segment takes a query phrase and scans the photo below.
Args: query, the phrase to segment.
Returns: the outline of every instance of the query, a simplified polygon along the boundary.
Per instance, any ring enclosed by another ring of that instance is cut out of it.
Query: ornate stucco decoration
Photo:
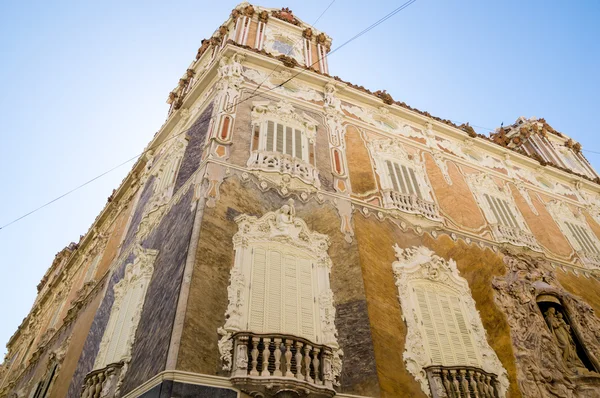
[[[382,189],[384,196],[384,205],[389,208],[396,209],[406,213],[418,214],[434,221],[440,221],[439,209],[434,201],[430,183],[422,160],[415,155],[410,155],[399,141],[394,139],[382,139],[369,142],[367,146],[375,163],[375,169],[382,183]],[[402,168],[407,169],[406,173],[413,171],[410,175],[403,173]],[[390,167],[395,170],[395,176],[391,175]],[[418,190],[418,194],[413,192],[414,190]],[[401,190],[406,184],[407,188]],[[400,185],[397,189],[395,185]]]
[[[251,68],[245,68],[243,74],[244,77],[254,83],[259,84],[263,87],[283,96],[315,102],[319,101],[323,101],[323,96],[318,92],[312,88],[298,81],[288,82],[293,75],[293,74],[286,70],[282,70],[274,72],[270,75],[266,72]]]
[[[479,368],[498,377],[500,396],[504,397],[509,384],[507,374],[496,354],[487,342],[486,333],[477,310],[467,281],[460,276],[454,259],[446,260],[438,256],[431,250],[423,246],[404,249],[395,244],[394,248],[397,259],[392,265],[398,289],[403,318],[407,325],[407,334],[405,351],[403,355],[407,369],[416,379],[420,384],[422,389],[428,396],[432,396],[432,391],[438,386],[430,386],[425,368],[434,365],[449,365],[444,363],[436,363],[424,343],[426,334],[417,301],[414,295],[414,287],[421,286],[426,290],[435,291],[445,290],[459,299],[462,310],[469,332],[471,343],[475,349],[475,355],[468,359],[468,363],[454,365],[473,366]]]
[[[570,209],[568,204],[564,202],[556,200],[552,200],[546,204],[547,209],[553,217],[562,232],[567,238],[577,253],[584,265],[590,268],[596,268],[600,267],[600,241],[590,228],[585,218],[580,209],[575,213]]]
[[[285,29],[278,23],[268,23],[265,29],[265,37],[263,47],[264,50],[276,56],[281,55],[293,58],[301,65],[305,63],[303,47],[303,41],[300,34],[294,34],[291,30]]]
[[[287,101],[283,100],[278,102],[262,101],[254,102],[251,114],[253,129],[256,139],[252,144],[251,154],[246,165],[251,169],[263,171],[261,177],[279,185],[284,185],[285,180],[298,179],[297,184],[286,184],[294,188],[310,191],[320,187],[319,173],[314,164],[314,146],[318,122],[305,113],[301,113]],[[290,144],[298,152],[295,156],[267,147],[269,140],[268,134],[282,134],[284,129],[268,132],[269,123],[275,123],[300,134],[296,139],[302,143],[300,147],[293,140]]]
[[[421,131],[406,124],[402,125],[399,120],[397,120],[395,116],[391,115],[386,107],[382,107],[376,110],[369,110],[358,106],[341,104],[341,109],[363,121],[377,128],[390,133],[410,138],[410,137],[423,139],[424,135]]]
[[[498,186],[492,177],[484,173],[474,173],[466,176],[466,180],[479,206],[489,223],[495,238],[500,242],[507,242],[517,246],[525,246],[537,251],[543,251],[534,236],[529,229],[522,215],[516,205],[513,197],[509,189],[505,184],[503,187]]]
[[[250,307],[252,267],[254,249],[257,244],[281,244],[281,246],[291,246],[311,256],[314,260],[313,272],[316,283],[313,287],[313,295],[318,314],[316,315],[319,320],[316,330],[317,339],[314,343],[321,344],[331,350],[333,355],[331,363],[331,378],[332,382],[339,377],[341,369],[341,357],[343,353],[337,342],[337,330],[335,326],[335,309],[332,292],[329,286],[329,274],[332,264],[327,251],[330,244],[328,236],[310,230],[304,220],[296,217],[294,201],[290,199],[287,204],[275,211],[269,212],[259,218],[254,216],[240,215],[234,220],[238,225],[238,231],[233,238],[235,254],[235,262],[230,272],[230,284],[228,288],[229,305],[225,314],[226,320],[224,326],[219,328],[218,332],[221,337],[218,344],[224,370],[236,370],[237,374],[242,368],[245,375],[248,364],[248,353],[232,353],[234,346],[232,335],[242,332],[252,332],[249,311]],[[256,288],[259,284],[254,282],[252,287]],[[235,364],[233,356],[237,357]]]
[[[158,255],[158,250],[147,249],[136,243],[133,251],[135,258],[133,262],[126,265],[123,278],[113,286],[114,299],[108,323],[100,345],[98,354],[95,361],[94,369],[100,369],[115,363],[124,362],[121,370],[119,386],[127,370],[128,364],[131,359],[131,351],[134,343],[136,330],[140,320],[147,290],[154,270],[154,263]],[[114,325],[122,311],[126,311],[124,318],[132,321],[127,325],[130,329],[121,331],[120,335],[115,335]],[[119,345],[125,342],[122,351],[118,352],[120,346],[115,347],[114,352],[109,352],[109,346],[115,343],[115,338],[119,340]],[[124,300],[130,292],[132,297],[131,302],[125,304]],[[132,291],[139,292],[134,295]]]
[[[516,359],[518,385],[524,397],[596,397],[600,376],[597,372],[600,355],[600,321],[594,314],[593,309],[579,298],[565,291],[556,279],[549,263],[543,260],[535,259],[528,256],[509,252],[504,258],[507,268],[506,276],[494,278],[495,301],[504,313],[510,326],[512,345]],[[565,340],[578,341],[590,362],[587,366],[593,369],[586,369],[577,358],[573,359],[572,352],[568,355]],[[557,308],[568,317],[569,328],[560,325],[566,320],[558,320]],[[545,304],[550,308],[542,310],[541,305]]]

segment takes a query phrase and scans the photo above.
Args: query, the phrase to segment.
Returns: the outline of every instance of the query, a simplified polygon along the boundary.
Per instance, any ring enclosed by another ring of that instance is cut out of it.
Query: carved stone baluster
[[[303,377],[301,369],[302,369],[302,360],[303,356],[302,355],[302,351],[303,343],[298,341],[297,341],[295,345],[296,345],[296,356],[295,354],[296,370],[297,370],[296,377],[299,380],[303,380]]]
[[[478,373],[477,376],[477,381],[478,391],[481,398],[483,398],[487,397],[487,392],[485,384],[485,377],[482,373]]]
[[[455,396],[461,397],[460,396],[460,387],[458,379],[457,371],[455,370],[450,370],[450,374],[452,379],[452,383],[453,389]]]
[[[442,382],[444,386],[447,395],[452,398],[454,396],[451,383],[449,376],[449,372],[447,370],[443,369],[441,370],[442,378]]]
[[[310,353],[313,347],[308,344],[306,344],[304,348],[304,356],[305,372],[306,372],[305,376],[305,380],[311,383],[314,381],[310,375],[310,366],[311,362]]]
[[[313,358],[312,365],[313,363],[314,373],[314,382],[317,384],[321,384],[321,381],[319,377],[320,361],[318,357],[319,355],[320,349],[315,347],[312,352]]]
[[[251,354],[252,358],[251,365],[252,363],[252,368],[250,372],[250,375],[254,376],[258,376],[259,374],[257,369],[258,361],[258,355],[259,353],[258,348],[258,344],[260,340],[261,339],[257,337],[253,337],[252,340],[252,349]]]
[[[270,345],[271,339],[267,337],[263,337],[263,343],[264,347],[262,353],[262,360],[263,358],[261,376],[264,377],[269,377],[270,373],[268,368],[269,364],[270,352]]]
[[[496,397],[494,385],[491,376],[487,375],[486,378],[486,382],[487,388],[489,392],[489,396],[490,398],[494,398]]]
[[[281,347],[282,339],[280,338],[274,338],[274,347],[275,369],[273,375],[274,376],[282,376],[282,372],[281,367],[282,367],[281,360]]]
[[[324,348],[323,353],[323,375],[324,385],[329,388],[333,388],[333,383],[334,379],[332,365],[332,353],[330,349]]]
[[[294,376],[291,370],[291,363],[292,355],[291,346],[293,342],[292,340],[286,338],[285,343],[285,354],[286,364],[285,377],[294,377]]]
[[[460,382],[462,387],[463,393],[465,397],[469,397],[469,385],[466,376],[466,370],[464,369],[460,369],[459,372],[461,381],[460,379]]]
[[[479,398],[479,395],[477,382],[476,378],[477,372],[474,370],[469,370],[470,386],[474,394],[475,398]]]

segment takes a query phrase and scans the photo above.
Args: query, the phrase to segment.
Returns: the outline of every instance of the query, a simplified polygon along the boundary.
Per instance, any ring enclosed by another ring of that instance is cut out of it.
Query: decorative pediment
[[[497,197],[501,197],[508,200],[510,202],[512,202],[512,197],[510,193],[506,187],[501,187],[496,184],[492,177],[485,173],[474,173],[466,176],[466,179],[472,190],[481,193],[488,193]]]
[[[154,263],[159,252],[158,250],[148,249],[143,248],[138,242],[133,251],[135,258],[133,262],[126,265],[124,277],[114,286],[115,300],[123,295],[127,290],[131,286],[139,280],[145,278],[149,279],[152,275],[154,268]]]
[[[316,254],[319,259],[320,265],[331,267],[331,261],[326,253],[330,244],[328,235],[326,235],[311,231],[303,220],[296,217],[296,214],[293,199],[289,199],[288,204],[284,205],[278,210],[267,213],[260,218],[243,214],[235,219],[239,229],[233,238],[234,246],[247,246],[249,242],[272,241],[278,241],[292,245],[301,249],[304,249]]]
[[[548,202],[546,206],[550,212],[556,219],[570,221],[575,221],[582,222],[580,215],[573,212],[567,203],[557,200],[553,200]]]
[[[392,139],[383,139],[381,140],[375,140],[368,143],[369,148],[373,154],[388,156],[396,160],[405,162],[409,162],[412,164],[420,164],[415,158],[411,159],[401,143],[399,141]]]

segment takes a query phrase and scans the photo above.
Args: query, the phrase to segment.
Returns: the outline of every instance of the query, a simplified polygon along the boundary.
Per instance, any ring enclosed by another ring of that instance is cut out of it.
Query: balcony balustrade
[[[85,378],[81,398],[110,398],[114,397],[116,392],[120,374],[123,366],[123,362],[110,364],[104,368],[95,370],[87,374]]]
[[[383,190],[384,202],[388,208],[394,208],[407,213],[419,214],[431,220],[440,220],[439,211],[437,205],[434,203],[426,201],[415,195],[408,195],[392,190]]]
[[[297,177],[306,182],[312,184],[319,182],[318,175],[318,170],[310,164],[300,159],[283,153],[266,151],[252,151],[247,164],[250,168],[267,171],[271,171],[288,174]]]
[[[289,335],[273,334],[258,334],[247,332],[239,332],[234,335],[233,367],[231,375],[231,382],[237,387],[253,396],[280,397],[292,395],[297,396],[308,396],[318,398],[328,398],[334,396],[332,364],[333,353],[330,347],[322,345],[314,344],[308,340]]]
[[[507,241],[517,246],[524,246],[528,247],[533,250],[541,252],[542,250],[534,236],[534,235],[523,231],[517,228],[505,226],[500,224],[492,224],[491,226],[495,234],[502,239]]]
[[[428,377],[432,398],[499,398],[499,384],[497,376],[474,367],[458,367],[430,366],[425,368]]]

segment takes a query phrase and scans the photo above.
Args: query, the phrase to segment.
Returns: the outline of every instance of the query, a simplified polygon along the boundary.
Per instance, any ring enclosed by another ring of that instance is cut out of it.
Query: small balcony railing
[[[87,374],[84,380],[84,384],[82,390],[81,398],[95,398],[104,397],[109,398],[114,397],[117,389],[120,374],[123,366],[123,362],[110,364],[104,368],[95,370]]]
[[[285,154],[277,152],[263,151],[252,151],[247,164],[248,167],[265,171],[273,171],[288,174],[297,177],[306,182],[312,184],[319,185],[318,171],[315,167],[301,159]]]
[[[542,251],[542,249],[537,242],[533,234],[525,232],[518,228],[510,227],[499,224],[492,224],[491,226],[495,234],[501,239],[513,244],[517,246],[524,246],[528,247],[533,250],[538,251]]]
[[[428,377],[432,398],[439,398],[445,397],[449,398],[499,398],[499,384],[497,376],[474,367],[457,367],[431,366],[425,368]]]
[[[434,203],[422,199],[415,195],[408,195],[392,190],[384,190],[383,192],[385,205],[389,208],[394,208],[407,213],[419,214],[431,220],[440,220],[438,206]]]
[[[600,267],[600,254],[588,252],[586,251],[580,250],[576,252],[578,255],[585,264],[590,266],[594,268]]]
[[[234,340],[233,357],[233,367],[231,375],[231,382],[239,388],[253,396],[276,396],[286,391],[293,391],[300,396],[328,398],[336,395],[333,386],[334,378],[332,370],[332,349],[327,346],[314,344],[308,340],[289,335],[273,334],[258,334],[247,332],[239,332],[232,336]]]

